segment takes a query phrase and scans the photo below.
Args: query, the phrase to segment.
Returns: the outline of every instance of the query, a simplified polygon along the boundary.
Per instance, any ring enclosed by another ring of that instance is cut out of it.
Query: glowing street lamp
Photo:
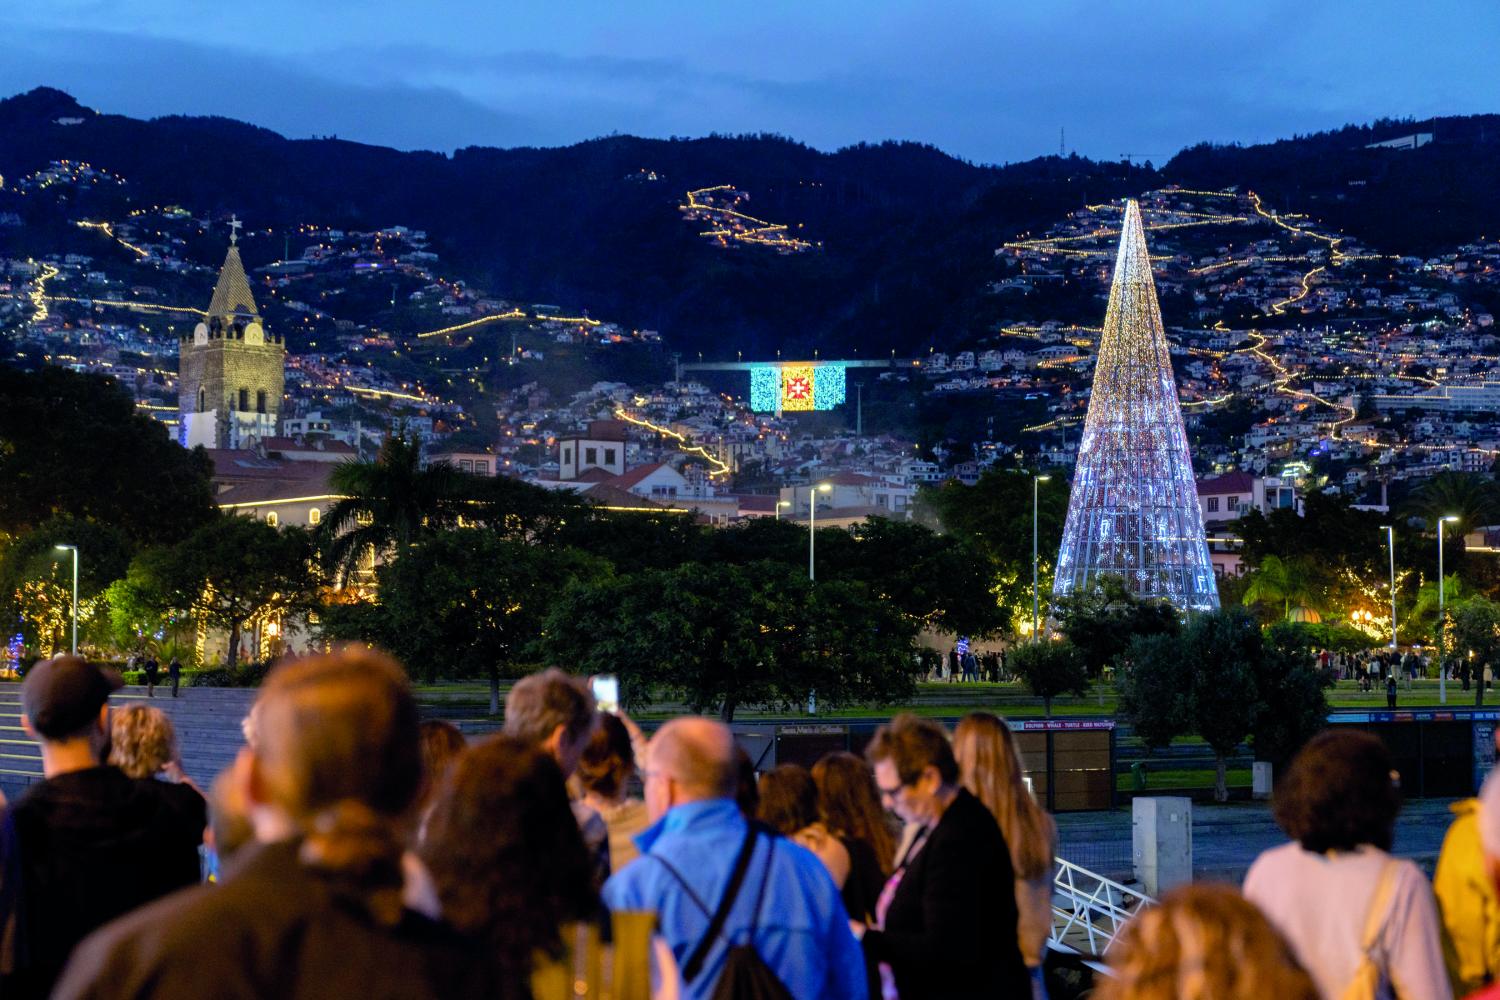
[[[1398,646],[1396,606],[1394,547],[1394,528],[1390,525],[1382,526],[1387,535],[1390,565],[1390,578],[1391,628],[1392,632],[1390,646],[1393,651]]]
[[[780,510],[784,507],[788,507],[792,506],[791,501],[782,501],[778,500],[775,507],[775,519],[779,522],[780,514]]]
[[[76,657],[78,649],[78,546],[70,544],[56,544],[55,549],[61,551],[70,551],[72,555],[72,612],[71,635],[71,653]]]
[[[1459,518],[1453,515],[1440,517],[1438,524],[1439,616],[1437,627],[1437,640],[1440,688],[1440,704],[1446,704],[1446,674],[1444,660],[1443,635],[1445,600],[1445,587],[1443,561],[1443,546],[1444,524],[1448,522],[1457,522]]]
[[[813,581],[815,577],[815,520],[817,493],[829,493],[832,489],[832,484],[823,483],[809,489],[810,501],[809,534],[809,580]]]
[[[1038,555],[1038,512],[1039,482],[1050,480],[1050,475],[1033,475],[1033,621],[1032,642],[1036,642],[1039,631]]]

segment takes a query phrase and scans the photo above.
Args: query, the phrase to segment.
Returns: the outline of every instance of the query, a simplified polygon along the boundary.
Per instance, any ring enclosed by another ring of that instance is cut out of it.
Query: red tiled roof
[[[737,497],[741,512],[772,513],[776,510],[779,499],[778,495],[741,495]]]
[[[1225,474],[1212,478],[1197,481],[1197,494],[1201,496],[1243,493],[1249,493],[1253,491],[1254,478],[1250,473],[1242,472],[1234,472]]]
[[[653,502],[607,482],[594,484],[581,494],[588,499],[605,506],[618,507],[645,507],[666,509],[664,505]]]
[[[854,486],[881,485],[881,480],[870,476],[852,472],[838,472],[819,481],[825,483],[842,486]]]
[[[633,468],[609,480],[610,485],[627,491],[654,473],[664,468],[671,468],[665,463],[653,463]]]

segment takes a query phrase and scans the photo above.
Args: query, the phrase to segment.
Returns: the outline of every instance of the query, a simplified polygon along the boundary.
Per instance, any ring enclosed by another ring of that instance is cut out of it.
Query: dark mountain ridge
[[[1160,168],[1056,156],[1000,166],[976,165],[916,143],[862,144],[826,153],[777,135],[658,140],[616,135],[558,148],[463,148],[451,154],[400,151],[331,138],[293,139],[230,119],[172,116],[145,121],[90,111],[59,90],[41,88],[0,102],[0,175],[20,176],[59,159],[85,160],[127,177],[136,204],[182,204],[201,214],[237,213],[257,228],[312,223],[358,229],[400,224],[427,230],[447,269],[507,299],[562,303],[635,326],[660,329],[675,350],[717,357],[821,351],[824,356],[908,354],[993,328],[997,306],[984,288],[996,275],[993,248],[1019,233],[1037,230],[1082,204],[1132,195],[1165,183],[1254,186],[1278,208],[1306,211],[1388,250],[1411,253],[1500,231],[1499,117],[1380,123],[1253,147],[1192,147]],[[699,236],[703,224],[685,222],[677,208],[688,190],[728,183],[751,195],[745,209],[822,246],[793,256],[755,247],[724,249]],[[1413,151],[1365,150],[1364,144],[1417,130],[1435,131],[1438,141]]]

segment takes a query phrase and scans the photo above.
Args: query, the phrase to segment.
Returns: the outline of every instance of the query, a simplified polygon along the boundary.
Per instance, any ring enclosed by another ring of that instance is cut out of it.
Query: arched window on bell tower
[[[196,412],[201,413],[205,411],[206,403],[206,391],[204,387],[200,387],[198,391],[197,404],[197,408]]]

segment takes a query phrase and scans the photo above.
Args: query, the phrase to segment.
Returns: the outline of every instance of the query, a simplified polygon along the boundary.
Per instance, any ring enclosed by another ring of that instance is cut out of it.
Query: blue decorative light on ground
[[[1166,600],[1183,610],[1208,610],[1219,605],[1178,397],[1152,276],[1139,207],[1129,200],[1125,218],[1054,581],[1053,599],[1088,590],[1101,576],[1116,575],[1138,596]]]

